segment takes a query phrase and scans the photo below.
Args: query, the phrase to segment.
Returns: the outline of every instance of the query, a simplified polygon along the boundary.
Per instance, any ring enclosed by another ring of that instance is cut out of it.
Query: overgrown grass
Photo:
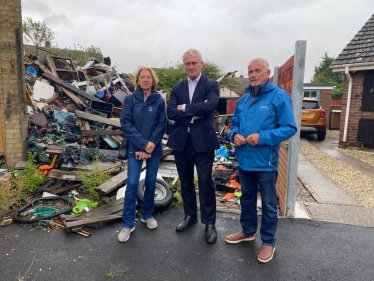
[[[28,153],[28,161],[26,165],[25,169],[22,173],[18,171],[16,176],[8,175],[3,177],[0,181],[0,210],[9,210],[9,207],[14,206],[19,206],[19,199],[26,199],[37,190],[38,187],[45,182],[45,175],[41,172],[37,172],[37,167],[35,163],[36,161],[32,153]]]

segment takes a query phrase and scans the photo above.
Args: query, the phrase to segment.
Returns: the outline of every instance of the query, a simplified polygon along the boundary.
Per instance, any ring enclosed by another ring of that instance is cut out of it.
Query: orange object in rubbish
[[[232,176],[231,174],[230,186],[237,187],[235,191],[236,192],[231,193],[231,192],[226,193],[226,195],[222,198],[221,202],[226,202],[228,201],[235,196],[235,193],[241,190],[241,186],[240,183],[239,183],[235,180],[232,179],[236,176],[235,175],[234,173]]]
[[[36,172],[36,173],[43,172],[45,176],[46,175],[48,174],[48,173],[52,168],[48,165],[43,165],[41,166],[40,166]]]

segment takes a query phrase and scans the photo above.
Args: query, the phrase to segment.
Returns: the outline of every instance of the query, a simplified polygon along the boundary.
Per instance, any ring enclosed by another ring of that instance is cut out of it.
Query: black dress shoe
[[[217,232],[214,224],[207,224],[205,228],[205,239],[208,244],[214,244],[217,240]]]
[[[182,232],[186,230],[192,226],[193,224],[197,223],[197,216],[185,216],[185,218],[180,222],[176,228],[177,233],[178,232]]]

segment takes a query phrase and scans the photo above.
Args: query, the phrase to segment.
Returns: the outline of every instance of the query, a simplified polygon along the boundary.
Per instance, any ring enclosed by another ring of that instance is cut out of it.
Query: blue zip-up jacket
[[[128,95],[125,99],[120,118],[121,127],[124,134],[128,141],[127,158],[135,158],[135,152],[144,150],[149,140],[155,144],[155,148],[152,153],[152,156],[160,157],[163,155],[162,140],[166,127],[166,120],[165,101],[158,92],[152,92],[144,103],[144,94],[142,89],[136,89],[132,95]],[[133,105],[133,94],[135,98],[134,108],[132,109]],[[133,111],[131,119],[131,109]]]
[[[292,101],[289,95],[282,88],[270,83],[269,78],[265,85],[259,88],[255,96],[253,86],[249,86],[246,90],[246,94],[239,99],[237,103],[231,125],[231,130],[230,139],[233,144],[233,139],[235,132],[247,138],[250,134],[259,133],[259,142],[257,146],[253,146],[246,144],[235,148],[238,164],[240,168],[246,171],[277,171],[279,164],[279,155],[280,143],[292,137],[297,131],[292,105]]]

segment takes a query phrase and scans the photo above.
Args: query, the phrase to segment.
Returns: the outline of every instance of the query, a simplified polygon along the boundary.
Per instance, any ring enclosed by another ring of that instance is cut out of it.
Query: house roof
[[[374,13],[369,20],[365,24],[361,29],[348,44],[339,55],[333,62],[331,66],[334,72],[338,71],[342,71],[345,66],[355,66],[364,67],[362,66],[370,67],[366,69],[374,69]]]
[[[244,89],[248,87],[249,86],[249,82],[248,78],[242,77],[234,77],[232,78],[238,81],[238,82],[242,84],[242,86]]]
[[[336,86],[335,85],[334,83],[304,83],[304,87],[302,88],[307,89],[332,89]]]

